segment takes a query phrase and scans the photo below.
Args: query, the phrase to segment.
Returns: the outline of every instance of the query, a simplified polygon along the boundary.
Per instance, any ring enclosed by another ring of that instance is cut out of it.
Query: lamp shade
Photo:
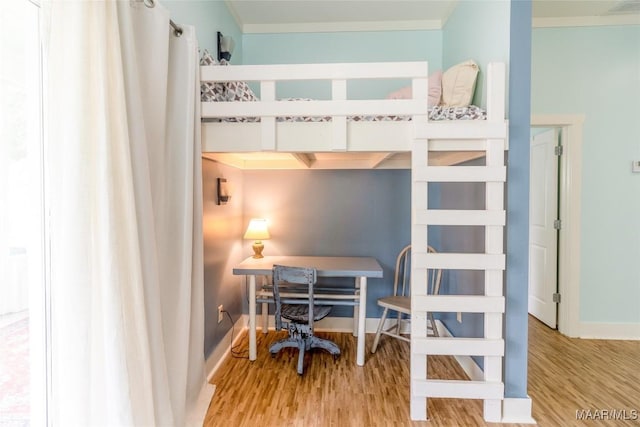
[[[267,219],[252,219],[251,220],[245,234],[244,235],[244,239],[261,240],[265,240],[270,239],[270,236],[267,225]]]

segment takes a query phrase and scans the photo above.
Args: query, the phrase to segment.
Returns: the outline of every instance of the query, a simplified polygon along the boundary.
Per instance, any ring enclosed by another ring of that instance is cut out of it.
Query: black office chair
[[[303,375],[304,352],[316,347],[326,350],[336,358],[340,355],[340,349],[334,342],[317,337],[313,334],[314,330],[314,322],[323,319],[330,313],[331,307],[326,305],[318,306],[314,305],[314,293],[313,289],[317,279],[316,269],[310,268],[305,268],[274,265],[272,273],[273,294],[275,302],[275,325],[276,331],[287,329],[290,337],[277,341],[271,345],[269,350],[273,358],[283,348],[291,347],[299,349],[299,353],[297,369],[298,374]]]

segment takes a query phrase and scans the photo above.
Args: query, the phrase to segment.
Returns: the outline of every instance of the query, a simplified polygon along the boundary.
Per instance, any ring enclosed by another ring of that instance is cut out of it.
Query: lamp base
[[[264,248],[264,243],[263,245],[260,241],[256,241],[252,246],[252,247],[254,251],[254,255],[251,257],[255,259],[264,258],[262,252]]]

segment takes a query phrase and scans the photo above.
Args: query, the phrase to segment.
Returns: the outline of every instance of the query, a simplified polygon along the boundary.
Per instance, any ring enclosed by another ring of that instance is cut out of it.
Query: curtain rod
[[[174,31],[174,35],[177,37],[181,36],[183,32],[183,29],[170,19],[169,22]],[[154,8],[155,6],[155,0],[143,0],[144,5],[149,8]]]
[[[170,25],[173,29],[174,30],[174,34],[176,37],[180,37],[182,35],[183,31],[181,27],[176,24],[170,18]]]

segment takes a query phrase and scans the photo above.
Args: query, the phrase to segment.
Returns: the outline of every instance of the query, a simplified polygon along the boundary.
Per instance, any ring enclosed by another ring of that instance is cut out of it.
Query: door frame
[[[582,152],[584,115],[543,115],[533,114],[531,118],[531,127],[561,128],[561,144],[563,148],[563,154],[560,158],[559,187],[559,218],[562,224],[558,248],[558,291],[561,295],[561,302],[558,306],[558,329],[561,333],[570,337],[578,337],[580,328],[579,307],[580,298],[581,224]]]

